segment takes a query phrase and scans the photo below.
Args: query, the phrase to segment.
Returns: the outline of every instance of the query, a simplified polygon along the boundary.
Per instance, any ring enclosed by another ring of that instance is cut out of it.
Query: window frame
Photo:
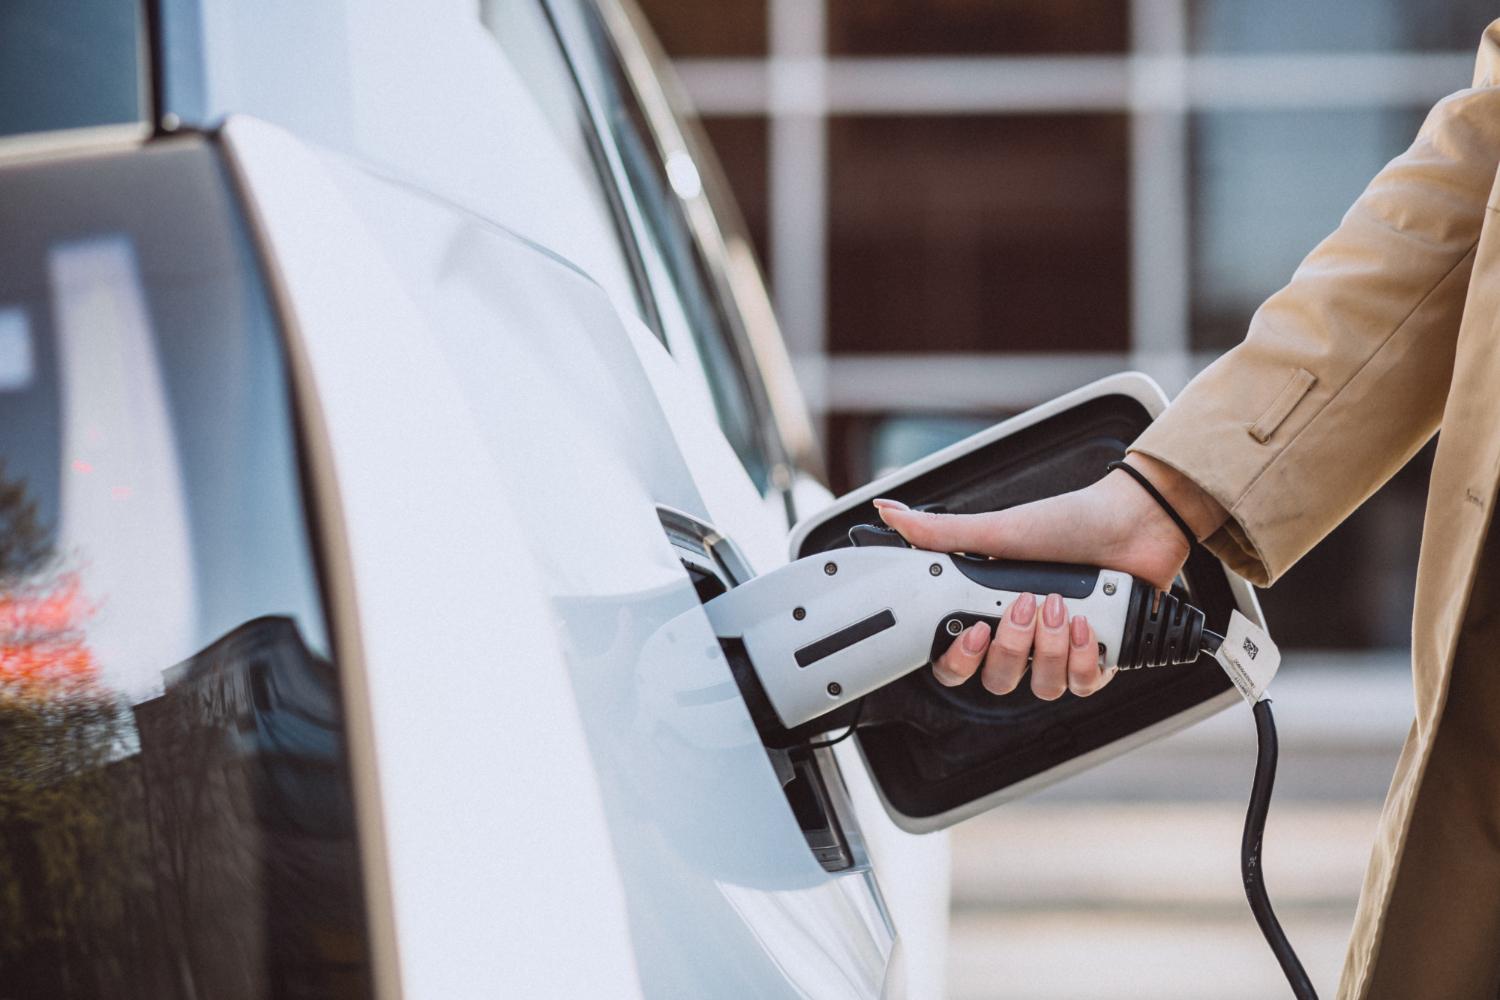
[[[746,315],[744,280],[735,282],[736,268],[724,243],[724,221],[740,233],[744,228],[727,197],[728,188],[702,137],[683,113],[683,100],[673,101],[664,86],[670,73],[664,58],[650,46],[649,28],[638,14],[603,0],[538,0],[546,9],[601,137],[607,141],[606,153],[616,184],[625,192],[637,240],[649,246],[651,238],[605,114],[597,88],[580,70],[580,61],[598,59],[583,25],[569,19],[561,4],[569,3],[579,18],[593,18],[610,48],[607,57],[613,59],[645,122],[654,157],[664,171],[674,155],[687,155],[698,173],[703,188],[695,198],[685,199],[674,187],[667,192],[682,212],[720,329],[709,333],[723,338],[735,369],[734,376],[744,385],[754,424],[755,443],[768,470],[763,495],[779,494],[788,507],[788,522],[796,518],[789,499],[797,467],[821,479],[822,469],[807,414],[785,355],[757,267],[753,276],[764,303],[763,311],[784,365],[777,381],[779,400],[771,392],[765,365],[768,348],[754,342]],[[707,364],[688,330],[685,344],[668,335],[668,347],[677,355],[689,354],[703,382],[708,382]],[[652,293],[676,296],[672,276],[662,264]],[[794,450],[787,446],[790,437],[806,443]]]
[[[664,345],[671,349],[640,238],[638,209],[626,195],[628,188],[622,187],[618,159],[604,142],[597,110],[581,80],[573,59],[558,29],[556,18],[545,0],[519,0],[534,5],[549,29],[549,38],[567,74],[574,110],[579,116],[579,125],[599,189],[603,194],[617,240],[623,251],[642,321]],[[480,24],[506,58],[510,60],[510,54],[502,40],[485,20],[481,9]]]

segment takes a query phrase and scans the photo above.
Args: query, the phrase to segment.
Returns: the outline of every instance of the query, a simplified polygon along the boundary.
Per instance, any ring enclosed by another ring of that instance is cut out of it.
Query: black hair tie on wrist
[[[1144,473],[1122,460],[1110,462],[1106,467],[1106,472],[1118,469],[1123,470],[1140,485],[1172,520],[1181,531],[1187,540],[1191,550],[1198,540],[1187,523],[1165,498]]]

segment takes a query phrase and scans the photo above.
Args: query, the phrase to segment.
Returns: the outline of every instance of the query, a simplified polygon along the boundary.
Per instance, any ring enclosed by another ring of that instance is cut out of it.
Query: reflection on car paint
[[[623,879],[643,991],[648,996],[767,996],[768,983],[779,983],[789,996],[862,997],[879,994],[895,940],[869,872],[826,873],[802,841],[768,759],[687,576],[678,583],[636,593],[558,599],[555,604],[570,643],[565,651]]]

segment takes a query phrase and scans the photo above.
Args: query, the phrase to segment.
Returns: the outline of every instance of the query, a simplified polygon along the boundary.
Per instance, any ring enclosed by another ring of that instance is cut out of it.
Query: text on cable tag
[[[1233,611],[1223,642],[1214,655],[1239,692],[1252,704],[1262,700],[1280,664],[1279,650],[1266,631],[1237,611]]]

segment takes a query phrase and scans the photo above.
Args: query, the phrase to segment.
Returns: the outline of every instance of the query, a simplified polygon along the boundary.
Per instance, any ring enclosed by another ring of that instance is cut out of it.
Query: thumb
[[[916,548],[947,552],[958,551],[989,555],[998,555],[997,512],[978,514],[942,514],[914,511],[895,501],[877,499],[874,503],[882,520]]]

